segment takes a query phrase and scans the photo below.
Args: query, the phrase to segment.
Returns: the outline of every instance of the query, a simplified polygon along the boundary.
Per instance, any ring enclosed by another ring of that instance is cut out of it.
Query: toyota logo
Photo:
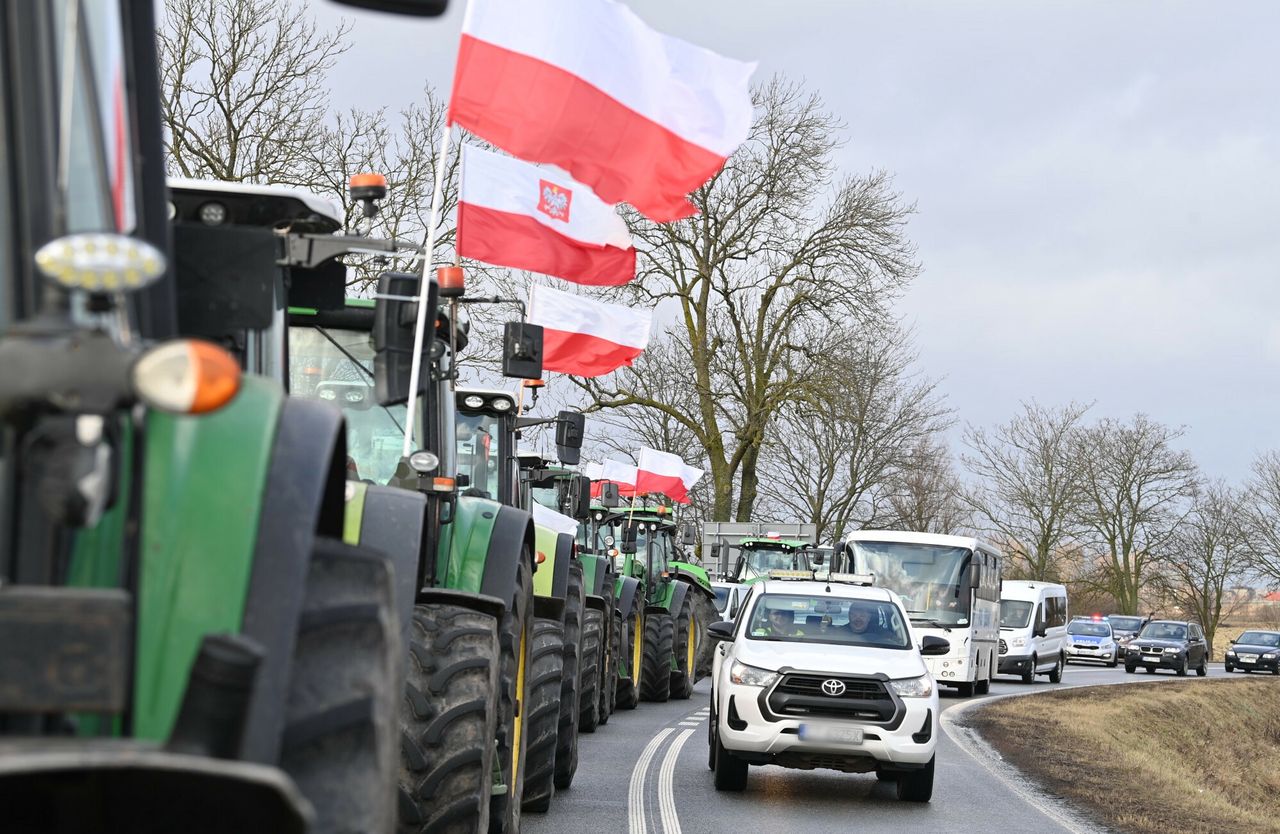
[[[821,688],[824,694],[831,697],[838,697],[844,694],[846,687],[842,681],[835,679],[828,679],[822,682]]]

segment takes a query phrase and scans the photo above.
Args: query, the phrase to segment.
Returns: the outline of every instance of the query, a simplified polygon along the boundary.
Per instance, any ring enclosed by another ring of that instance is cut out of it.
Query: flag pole
[[[415,332],[402,454],[402,458],[407,458],[412,450],[415,416],[420,382],[422,358],[434,246],[436,241],[436,232],[442,209],[444,171],[452,133],[452,126],[447,114],[440,142],[440,150],[436,165],[434,188],[423,255],[417,318],[415,324]]]

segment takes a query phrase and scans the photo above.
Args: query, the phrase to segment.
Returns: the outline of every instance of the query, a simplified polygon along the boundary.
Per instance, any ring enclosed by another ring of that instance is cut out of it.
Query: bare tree
[[[890,512],[887,489],[892,475],[908,466],[917,447],[948,428],[951,419],[932,381],[918,379],[911,370],[916,358],[909,345],[909,334],[892,324],[875,330],[851,329],[836,332],[828,341],[828,359],[819,384],[810,396],[785,402],[771,427],[762,456],[761,494],[768,499],[764,511],[780,520],[802,519],[817,526],[820,540],[839,540],[850,530],[872,525]]]
[[[1140,594],[1153,576],[1152,568],[1157,564],[1197,488],[1198,470],[1189,453],[1171,446],[1184,432],[1155,422],[1140,413],[1128,424],[1108,417],[1079,432],[1075,453],[1081,462],[1086,500],[1083,519],[1102,558],[1100,574],[1095,581],[1113,594],[1122,613],[1137,614]]]
[[[715,518],[751,519],[758,492],[760,454],[769,425],[782,403],[808,393],[827,350],[821,338],[852,322],[884,320],[887,302],[918,273],[913,250],[903,232],[912,208],[904,204],[884,172],[837,179],[831,163],[841,126],[823,107],[820,98],[776,78],[756,90],[757,117],[750,137],[713,179],[691,197],[701,213],[685,221],[660,225],[635,220],[634,232],[642,257],[639,279],[624,291],[649,306],[669,297],[679,303],[677,322],[658,339],[672,341],[672,355],[686,374],[680,391],[647,385],[642,364],[605,378],[578,381],[601,408],[635,407],[662,412],[686,426],[696,439],[709,474]]]
[[[310,163],[322,142],[329,94],[324,77],[347,47],[348,23],[328,32],[317,31],[315,21],[289,0],[165,0],[164,21],[157,35],[162,89],[162,105],[170,171],[181,176],[228,181],[304,185],[312,184]]]
[[[960,534],[972,529],[972,516],[959,497],[960,484],[951,462],[949,450],[939,442],[931,439],[917,443],[908,456],[903,466],[895,471],[889,480],[887,497],[890,513],[873,526],[885,529],[898,529],[919,532],[946,534]]]
[[[1252,567],[1258,574],[1274,583],[1280,583],[1280,453],[1272,450],[1259,455],[1252,464],[1252,475],[1245,487],[1246,516],[1248,531],[1253,543]]]
[[[1211,653],[1217,627],[1232,611],[1233,606],[1228,590],[1246,580],[1251,563],[1252,550],[1240,494],[1220,482],[1206,487],[1197,498],[1190,512],[1182,519],[1170,544],[1169,557],[1161,562],[1163,582],[1172,600],[1189,616],[1201,622]]]
[[[1081,532],[1085,494],[1081,461],[1073,454],[1074,434],[1089,406],[1073,403],[1055,409],[1024,402],[1022,412],[992,431],[969,425],[963,439],[970,452],[961,459],[977,483],[961,495],[976,516],[978,525],[1000,541],[1013,562],[1013,572],[1032,580],[1059,581],[1063,578],[1059,559]]]

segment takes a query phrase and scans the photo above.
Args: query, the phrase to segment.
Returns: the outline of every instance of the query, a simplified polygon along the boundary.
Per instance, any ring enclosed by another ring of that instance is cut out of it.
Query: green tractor
[[[190,295],[180,276],[218,284],[184,240],[173,239],[169,220],[178,207],[166,199],[152,3],[9,2],[0,18],[0,196],[0,364],[0,566],[0,797],[6,831],[388,831],[395,827],[400,688],[404,664],[396,555],[348,534],[348,428],[340,411],[315,401],[285,396],[282,342],[257,338],[270,328],[249,322],[221,346],[189,339],[188,324],[248,305],[282,323],[285,250],[323,229],[257,235],[246,247],[219,253],[242,258],[238,294]],[[219,225],[218,213],[197,210],[196,223]],[[228,308],[201,307],[209,299],[231,301]]]
[[[528,424],[528,418],[519,418],[516,399],[504,391],[459,389],[456,393],[459,474],[467,480],[467,490],[480,488],[504,503],[535,513],[535,557],[539,570],[534,581],[534,628],[530,667],[531,689],[526,721],[528,729],[527,766],[523,798],[525,809],[542,813],[548,809],[555,790],[569,788],[576,772],[584,669],[584,637],[596,635],[593,617],[588,621],[584,566],[577,557],[574,533],[539,521],[528,484],[524,481],[517,453],[519,426]],[[581,414],[565,411],[553,420],[566,455],[581,445]],[[571,517],[562,519],[576,531]],[[580,514],[585,515],[586,503],[582,503]]]
[[[691,543],[686,531],[682,532],[665,505],[651,505],[638,497],[629,508],[593,506],[591,524],[595,549],[615,557],[619,576],[617,583],[618,619],[616,704],[623,709],[634,708],[638,701],[661,701],[690,698],[696,681],[710,672],[712,645],[703,637],[704,627],[718,618],[709,577],[704,567],[684,560],[683,546]]]

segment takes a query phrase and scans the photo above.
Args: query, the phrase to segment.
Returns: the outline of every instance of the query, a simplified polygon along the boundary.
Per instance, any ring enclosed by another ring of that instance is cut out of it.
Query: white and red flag
[[[635,484],[637,476],[637,466],[613,460],[606,460],[603,464],[588,473],[592,480],[592,497],[598,497],[601,493],[601,487],[604,482],[611,482],[618,485],[620,496],[634,496],[635,492]]]
[[[462,256],[492,264],[543,273],[581,284],[610,286],[623,285],[635,277],[636,253],[625,223],[614,207],[601,201],[591,190],[557,169],[541,168],[511,157],[464,145],[457,225],[457,252]]]
[[[636,310],[623,306],[610,304],[540,285],[532,285],[530,293],[528,323],[543,326],[543,370],[588,377],[599,376],[630,364],[641,354],[648,343],[652,317],[652,310]]]
[[[753,116],[749,80],[756,64],[729,59],[701,47],[654,31],[626,6],[613,0],[471,0],[466,9],[448,119],[512,154],[528,161],[558,165],[609,203],[627,201],[654,221],[667,222],[690,216],[697,211],[686,196],[706,182],[748,136]]]
[[[648,447],[642,447],[638,455],[637,474],[635,485],[636,492],[642,494],[651,492],[665,494],[678,503],[689,503],[689,491],[703,475],[703,471],[687,465],[679,456],[666,452],[657,451]]]

